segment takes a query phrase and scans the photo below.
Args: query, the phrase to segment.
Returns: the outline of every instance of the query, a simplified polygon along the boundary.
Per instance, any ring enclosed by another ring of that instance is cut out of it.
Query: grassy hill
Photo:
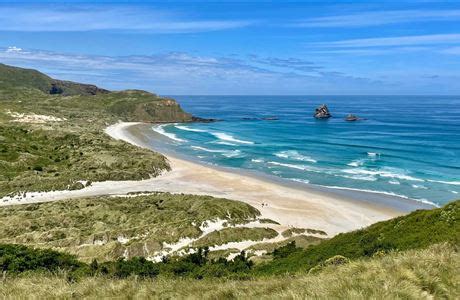
[[[0,245],[0,267],[6,272],[0,290],[0,295],[19,297],[26,295],[31,285],[38,286],[34,291],[34,297],[66,297],[70,295],[82,297],[107,297],[111,296],[134,297],[172,297],[229,298],[251,297],[274,298],[301,298],[308,297],[329,299],[334,298],[366,299],[371,298],[402,298],[406,299],[433,298],[457,298],[460,294],[458,281],[460,277],[459,234],[459,216],[460,200],[441,208],[425,211],[416,211],[406,216],[375,224],[362,230],[343,234],[304,249],[298,249],[292,244],[276,249],[271,262],[254,265],[243,253],[231,260],[210,258],[206,248],[182,257],[174,257],[155,263],[136,257],[125,260],[85,263],[70,255],[48,250],[38,250],[16,245]],[[245,219],[247,214],[242,211],[235,217]],[[146,210],[141,205],[140,210]]]
[[[160,97],[148,92],[135,90],[112,92],[93,86],[56,80],[35,70],[24,69],[0,64],[0,198],[8,194],[32,191],[42,191],[83,188],[79,181],[132,180],[146,179],[170,168],[163,156],[144,149],[139,149],[123,142],[115,141],[103,133],[104,128],[118,121],[171,122],[188,122],[201,120],[183,111],[178,103],[172,99]],[[62,91],[51,90],[57,87]]]
[[[305,250],[297,248],[287,249],[283,255],[269,263],[261,266],[256,270],[260,274],[281,274],[309,270],[330,258],[339,255],[351,259],[367,257],[395,250],[400,251],[411,249],[423,248],[436,243],[449,242],[460,246],[460,199],[438,209],[414,211],[408,215],[377,223],[361,230],[340,234],[317,245],[312,246]]]
[[[74,82],[57,80],[35,70],[31,69],[27,69],[10,66],[4,64],[0,64],[0,89],[15,87],[22,87],[36,89],[48,94],[58,94],[66,96],[73,95],[92,95],[110,93],[107,90],[99,88],[94,85],[76,83]]]

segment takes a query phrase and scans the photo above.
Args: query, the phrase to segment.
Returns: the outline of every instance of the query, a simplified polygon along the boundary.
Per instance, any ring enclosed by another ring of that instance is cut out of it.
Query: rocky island
[[[316,108],[314,115],[315,118],[320,119],[326,119],[331,117],[332,116],[329,111],[328,107],[324,104],[323,104]]]

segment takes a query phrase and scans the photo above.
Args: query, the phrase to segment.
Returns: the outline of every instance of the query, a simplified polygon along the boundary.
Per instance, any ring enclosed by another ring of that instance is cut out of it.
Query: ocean
[[[194,115],[206,118],[216,118],[222,121],[211,123],[200,123],[153,125],[152,130],[160,134],[163,149],[209,164],[224,167],[239,168],[273,176],[292,182],[335,190],[363,191],[411,199],[441,205],[460,197],[460,96],[251,96],[171,96],[179,101],[183,108]],[[326,120],[316,120],[313,116],[314,109],[321,104],[327,104],[333,117]],[[343,119],[350,113],[364,119],[354,122],[347,122]]]

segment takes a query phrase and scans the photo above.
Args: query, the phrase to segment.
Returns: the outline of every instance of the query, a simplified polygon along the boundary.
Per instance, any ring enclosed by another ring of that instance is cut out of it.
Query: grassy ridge
[[[58,130],[52,130],[23,126],[0,126],[0,137],[2,141],[0,145],[0,197],[15,192],[74,189],[83,187],[78,180],[94,181],[117,180],[138,180],[145,179],[158,175],[161,171],[170,168],[163,156],[133,146],[125,143],[113,141],[107,136],[94,132],[87,132],[77,133]]]
[[[105,91],[94,86],[55,80],[37,71],[7,66],[0,64],[0,197],[13,193],[28,191],[42,191],[83,188],[77,181],[137,180],[155,176],[170,167],[163,156],[144,149],[140,149],[122,142],[114,141],[103,132],[107,126],[120,121],[173,122],[189,122],[197,119],[183,111],[177,102],[172,99],[163,98],[151,93],[136,90],[115,92]],[[26,122],[17,120],[19,114],[27,116],[39,115],[60,118],[62,121]],[[52,88],[61,90],[52,92]]]
[[[456,201],[437,209],[416,211],[407,215],[374,224],[364,229],[340,234],[317,245],[312,246],[305,250],[295,249],[285,257],[273,261],[260,267],[255,271],[259,274],[277,274],[290,273],[313,268],[327,259],[340,254],[350,259],[372,256],[376,254],[393,250],[404,250],[422,248],[437,243],[448,241],[458,245],[460,241],[460,201]]]
[[[197,238],[202,233],[199,227],[204,221],[220,219],[235,223],[243,223],[255,218],[260,214],[256,209],[245,203],[230,200],[214,198],[209,196],[175,195],[167,193],[158,193],[152,195],[127,198],[103,197],[14,206],[0,207],[0,243],[16,243],[34,246],[47,247],[67,251],[88,262],[95,258],[100,261],[109,260],[115,260],[121,257],[147,256],[162,249],[162,243],[174,243],[184,237]],[[260,234],[250,231],[245,238],[258,238]],[[201,246],[213,245],[213,239],[200,242]]]
[[[238,242],[250,240],[253,241],[260,241],[264,239],[268,239],[275,238],[278,234],[276,231],[270,228],[248,228],[241,227],[237,228],[226,228],[218,231],[214,231],[208,234],[202,238],[193,243],[193,246],[198,247],[202,247],[208,245],[222,245],[231,242]]]
[[[0,284],[0,297],[25,298],[33,296],[39,298],[68,298],[72,297],[83,298],[168,298],[181,299],[194,297],[202,299],[238,299],[242,298],[285,299],[302,299],[306,298],[331,299],[430,299],[434,298],[455,299],[460,295],[460,288],[458,283],[460,264],[460,256],[457,248],[447,244],[440,244],[421,250],[412,250],[369,259],[359,259],[348,264],[336,266],[332,265],[315,274],[299,274],[295,276],[274,277],[249,280],[238,280],[211,278],[202,280],[165,278],[145,279],[130,277],[126,279],[116,279],[104,276],[87,277],[75,282],[69,282],[66,274],[26,274],[14,277],[7,275],[5,280]]]

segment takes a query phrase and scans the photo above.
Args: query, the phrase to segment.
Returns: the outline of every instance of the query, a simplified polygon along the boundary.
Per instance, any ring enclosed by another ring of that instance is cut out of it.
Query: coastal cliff
[[[162,97],[146,91],[140,90],[111,91],[92,85],[54,79],[36,70],[16,67],[0,64],[0,98],[5,95],[7,99],[18,100],[17,95],[26,93],[40,99],[47,95],[56,97],[55,100],[60,100],[65,101],[66,106],[88,110],[102,110],[123,121],[152,122],[179,122],[210,121],[196,117],[184,111],[174,99]]]

